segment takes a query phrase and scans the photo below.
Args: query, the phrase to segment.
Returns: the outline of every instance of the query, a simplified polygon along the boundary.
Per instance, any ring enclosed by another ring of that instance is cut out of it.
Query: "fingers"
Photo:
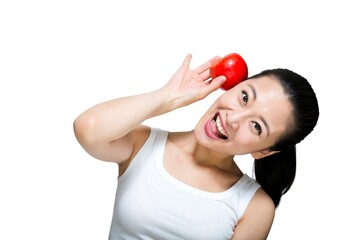
[[[226,77],[224,76],[219,76],[211,81],[208,85],[203,88],[201,94],[200,92],[200,97],[203,98],[204,98],[210,94],[211,93],[220,88],[222,84],[226,81]]]
[[[184,65],[188,67],[190,66],[190,62],[192,58],[192,54],[188,54],[185,58],[183,62],[183,66]]]
[[[215,56],[215,57],[211,59],[205,63],[193,70],[199,74],[201,74],[212,66],[212,64],[213,64],[220,59],[220,56]]]

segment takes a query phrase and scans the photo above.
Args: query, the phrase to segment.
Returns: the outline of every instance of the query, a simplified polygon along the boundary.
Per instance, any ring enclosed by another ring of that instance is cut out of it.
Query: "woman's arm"
[[[210,79],[209,68],[217,58],[212,59],[194,70],[189,69],[191,55],[189,54],[185,59],[182,65],[165,86],[155,91],[138,95],[119,98],[95,105],[77,117],[74,122],[74,131],[77,139],[83,148],[91,155],[97,159],[119,163],[127,159],[131,156],[134,145],[137,139],[134,129],[147,119],[169,112],[173,110],[190,104],[204,98],[209,94],[219,88],[224,81],[224,77],[219,77],[210,82],[206,80]]]
[[[275,211],[275,207],[273,202],[271,198],[266,194],[264,190],[260,188],[256,192],[251,201],[244,214],[239,221],[234,231],[234,236],[233,234],[232,240],[262,240],[266,239],[269,233],[274,219]]]

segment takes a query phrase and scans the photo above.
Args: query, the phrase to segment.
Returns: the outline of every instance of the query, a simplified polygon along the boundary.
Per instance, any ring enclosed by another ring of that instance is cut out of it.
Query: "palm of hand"
[[[212,64],[219,57],[216,57],[205,63],[193,70],[192,71],[189,67],[191,59],[191,55],[189,53],[186,57],[181,67],[175,73],[167,84],[167,86],[170,90],[171,94],[173,95],[173,99],[177,100],[179,106],[184,106],[192,103],[202,99],[212,92],[220,87],[219,83],[215,84],[211,84],[209,68],[210,68]]]

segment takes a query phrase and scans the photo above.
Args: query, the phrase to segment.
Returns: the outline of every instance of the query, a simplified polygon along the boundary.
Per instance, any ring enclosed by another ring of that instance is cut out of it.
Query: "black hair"
[[[278,68],[264,71],[250,78],[257,78],[267,76],[272,77],[280,83],[284,92],[292,106],[292,120],[290,125],[287,130],[269,150],[278,152],[260,159],[254,159],[254,167],[255,177],[257,181],[262,187],[267,194],[271,197],[276,207],[279,205],[281,198],[290,188],[294,181],[296,173],[296,144],[302,141],[314,128],[317,123],[319,116],[319,111],[318,102],[314,91],[310,84],[305,78],[290,70]]]

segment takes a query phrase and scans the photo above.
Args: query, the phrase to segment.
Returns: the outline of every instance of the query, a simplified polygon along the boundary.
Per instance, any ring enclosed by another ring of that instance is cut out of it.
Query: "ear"
[[[264,150],[262,151],[251,153],[251,154],[254,159],[260,159],[271,155],[277,153],[281,151],[272,151],[268,150]]]

